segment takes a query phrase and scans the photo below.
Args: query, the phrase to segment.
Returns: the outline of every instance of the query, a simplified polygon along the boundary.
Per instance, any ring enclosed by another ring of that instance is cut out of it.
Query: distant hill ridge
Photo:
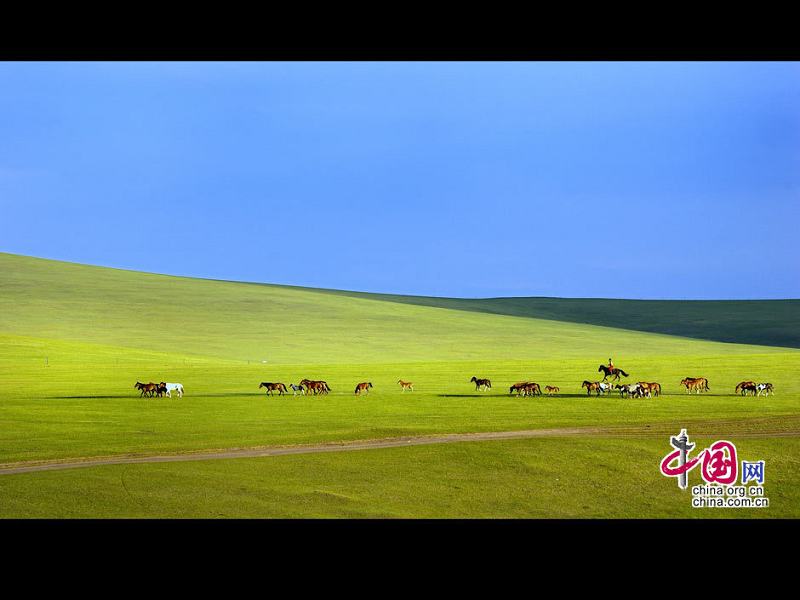
[[[646,300],[531,297],[504,297],[481,299],[466,299],[397,295],[325,290],[330,293],[339,293],[355,297],[367,297],[402,303],[459,310],[587,324],[733,343],[800,348],[800,299],[774,300]]]

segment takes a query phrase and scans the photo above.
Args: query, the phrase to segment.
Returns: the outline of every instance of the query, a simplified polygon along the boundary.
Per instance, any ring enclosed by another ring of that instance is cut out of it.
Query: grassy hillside
[[[709,301],[681,300],[682,301],[526,297],[466,299],[379,294],[365,294],[358,292],[337,292],[354,297],[367,297],[401,303],[458,310],[587,324],[734,343],[800,348],[800,300],[731,300]]]
[[[0,253],[0,333],[93,343],[177,354],[189,354],[274,364],[503,359],[536,359],[584,356],[603,361],[611,354],[621,367],[634,356],[686,354],[686,344],[678,338],[526,316],[495,314],[473,310],[453,310],[443,298],[439,307],[392,301],[374,295],[351,295],[299,288],[223,282],[158,275],[95,267]],[[743,346],[724,347],[709,341],[693,344],[690,354],[761,351]],[[781,314],[775,314],[773,327],[779,327]]]

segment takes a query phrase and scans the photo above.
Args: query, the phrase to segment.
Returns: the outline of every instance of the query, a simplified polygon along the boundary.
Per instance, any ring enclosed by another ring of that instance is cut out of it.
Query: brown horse
[[[158,390],[158,385],[152,382],[146,384],[137,381],[134,387],[137,389],[141,390],[140,398],[146,394],[151,398]]]
[[[324,394],[326,393],[326,389],[324,385],[321,381],[310,381],[306,383],[307,389],[311,391],[315,395]]]
[[[523,392],[525,387],[527,384],[527,382],[520,382],[513,384],[509,389],[509,393],[510,395],[516,392],[518,396]]]
[[[533,396],[537,395],[541,396],[542,392],[540,387],[538,383],[534,382],[527,382],[524,389],[524,395],[528,395]]]
[[[750,393],[755,396],[758,395],[758,391],[757,384],[750,382],[746,382],[742,388],[741,393],[743,395]]]
[[[743,381],[736,385],[735,393],[743,395],[745,394],[745,388],[754,388],[756,385],[754,381]]]
[[[598,398],[601,392],[600,386],[600,382],[592,382],[584,380],[581,387],[586,387],[587,391],[587,396],[591,396],[591,391],[596,391],[596,396],[597,394]]]
[[[489,379],[477,379],[474,375],[470,381],[476,383],[476,391],[480,391],[482,386],[485,390],[491,389],[491,383]]]
[[[651,382],[646,384],[649,388],[653,396],[660,396],[661,394],[661,386],[659,383],[655,382]]]
[[[306,379],[302,379],[300,384],[305,386],[307,390],[311,391],[315,394],[327,394],[331,389],[325,381],[317,381]]]
[[[708,380],[702,376],[698,378],[685,378],[681,381],[681,385],[686,386],[688,394],[692,391],[696,391],[698,394],[703,391],[709,391]]]
[[[372,388],[373,386],[371,382],[363,382],[356,385],[355,391],[355,395],[361,395],[362,392],[369,393],[369,388]]]
[[[560,392],[560,388],[556,386],[549,386],[549,385],[544,388],[547,394],[547,395],[551,395],[556,394]]]
[[[259,390],[263,387],[266,388],[267,395],[272,395],[273,391],[278,391],[280,396],[287,391],[285,384],[281,383],[261,382],[259,386]]]
[[[413,383],[408,381],[398,380],[398,384],[402,385],[401,386],[401,391],[403,392],[407,389],[413,392]]]

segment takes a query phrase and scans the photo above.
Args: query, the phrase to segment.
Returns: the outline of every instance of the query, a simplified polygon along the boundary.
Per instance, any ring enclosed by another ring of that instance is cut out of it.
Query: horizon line
[[[147,271],[138,269],[79,262],[57,258],[16,253],[0,250],[0,254],[32,259],[63,263],[73,265],[169,277],[239,284],[281,287],[317,291],[386,296],[398,296],[416,298],[431,298],[472,301],[489,300],[524,299],[536,298],[541,299],[566,300],[598,300],[644,302],[771,302],[800,301],[800,298],[718,298],[708,299],[686,298],[628,298],[583,296],[579,297],[526,295],[516,296],[491,296],[477,297],[439,296],[393,292],[354,290],[335,288],[326,288],[295,284],[268,282],[250,281]]]

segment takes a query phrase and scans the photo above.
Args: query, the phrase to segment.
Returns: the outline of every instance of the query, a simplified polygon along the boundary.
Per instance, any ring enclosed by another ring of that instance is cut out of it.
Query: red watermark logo
[[[694,457],[689,456],[695,448],[695,444],[690,442],[684,428],[678,435],[670,438],[670,443],[674,449],[661,460],[660,469],[664,476],[677,478],[679,488],[685,490],[688,486],[688,473],[700,465],[701,476],[705,484],[692,486],[692,507],[753,508],[769,507],[769,499],[764,496],[764,475],[765,461],[742,461],[739,470],[736,446],[731,441],[719,440],[703,449]],[[741,472],[741,485],[735,484]]]
[[[721,440],[704,449],[694,458],[689,459],[688,455],[695,445],[689,443],[684,429],[678,436],[671,438],[671,445],[676,449],[664,457],[661,462],[660,467],[662,474],[669,477],[678,477],[680,489],[687,489],[687,473],[694,469],[702,460],[701,476],[706,483],[717,483],[725,485],[733,485],[738,479],[738,467],[736,446],[731,442],[726,440]]]

